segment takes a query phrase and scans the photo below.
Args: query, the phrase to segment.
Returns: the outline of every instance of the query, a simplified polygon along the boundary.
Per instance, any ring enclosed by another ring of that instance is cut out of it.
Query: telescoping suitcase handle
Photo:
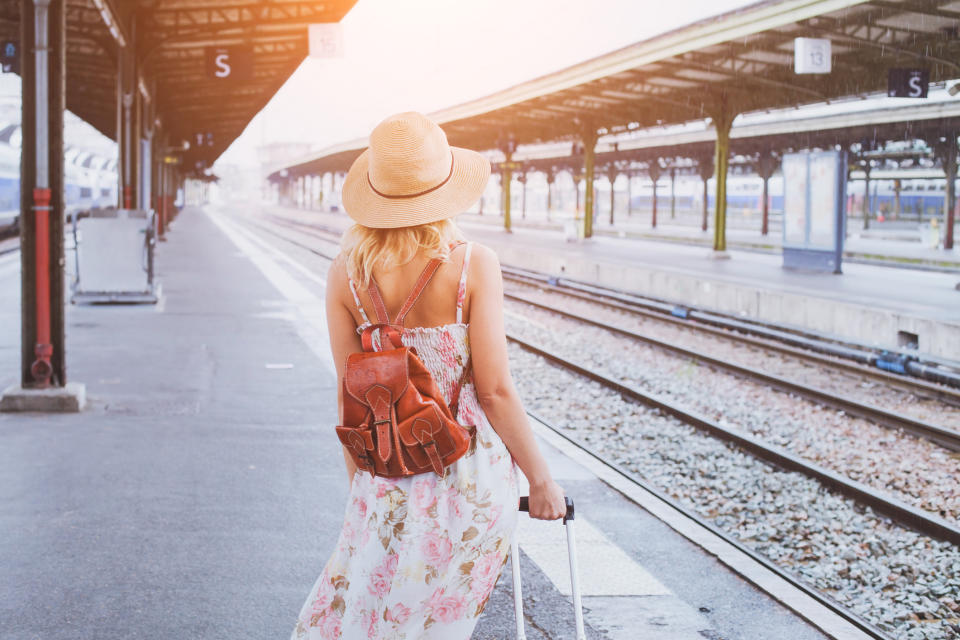
[[[566,513],[563,519],[567,536],[568,556],[571,580],[571,591],[573,602],[576,627],[576,640],[586,640],[583,618],[581,596],[578,579],[574,525],[575,513],[574,502],[570,497],[566,497]],[[517,633],[517,640],[526,640],[524,623],[519,554],[517,536],[515,535],[512,542],[511,557]],[[519,510],[529,512],[529,497],[524,496],[519,499]]]

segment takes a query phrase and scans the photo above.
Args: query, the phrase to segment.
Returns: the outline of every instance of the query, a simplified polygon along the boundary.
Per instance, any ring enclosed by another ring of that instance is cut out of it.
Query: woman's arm
[[[530,485],[530,517],[542,519],[562,518],[566,511],[563,491],[554,481],[535,440],[509,370],[506,339],[503,321],[503,286],[499,260],[493,251],[481,245],[475,245],[468,275],[469,290],[469,336],[472,356],[474,381],[479,400],[490,422],[525,475]]]
[[[342,293],[348,287],[345,266],[342,256],[338,256],[328,270],[325,301],[328,330],[332,354],[336,369],[337,379],[337,389],[338,423],[343,425],[343,409],[342,384],[346,359],[349,354],[361,351],[362,347],[350,309],[346,306]],[[357,468],[347,449],[342,447],[349,480],[351,484]],[[352,296],[349,303],[353,305]]]

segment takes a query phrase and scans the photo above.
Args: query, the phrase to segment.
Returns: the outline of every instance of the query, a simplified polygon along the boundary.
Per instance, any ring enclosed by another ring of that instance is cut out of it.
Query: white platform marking
[[[583,596],[645,596],[672,595],[671,591],[661,583],[587,520],[577,516],[576,521],[578,571]],[[557,521],[534,520],[521,513],[517,534],[522,550],[543,570],[560,593],[569,596],[571,592],[566,540],[562,525]]]
[[[322,278],[257,237],[220,214],[204,209],[205,213],[224,233],[253,263],[299,313],[293,323],[301,337],[319,359],[331,372],[335,372],[328,334],[324,300],[302,285],[287,271],[280,267],[278,260],[295,266],[300,272],[313,281],[325,286],[326,281]]]

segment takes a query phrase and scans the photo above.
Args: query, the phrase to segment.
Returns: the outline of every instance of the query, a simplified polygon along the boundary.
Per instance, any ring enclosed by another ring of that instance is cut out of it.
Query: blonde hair
[[[438,258],[445,262],[449,260],[451,244],[463,240],[463,235],[451,217],[443,220],[414,226],[395,228],[373,228],[355,224],[344,233],[341,245],[346,261],[347,275],[361,288],[366,288],[375,268],[388,270],[407,263],[421,252],[429,259]]]

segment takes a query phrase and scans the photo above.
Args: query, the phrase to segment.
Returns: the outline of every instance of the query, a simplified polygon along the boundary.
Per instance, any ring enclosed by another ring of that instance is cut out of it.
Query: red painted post
[[[53,347],[51,341],[51,312],[49,263],[50,259],[49,232],[49,220],[52,191],[48,188],[34,188],[33,193],[35,220],[36,327],[35,360],[31,367],[31,373],[37,386],[48,387],[52,373],[51,359],[53,354]]]

